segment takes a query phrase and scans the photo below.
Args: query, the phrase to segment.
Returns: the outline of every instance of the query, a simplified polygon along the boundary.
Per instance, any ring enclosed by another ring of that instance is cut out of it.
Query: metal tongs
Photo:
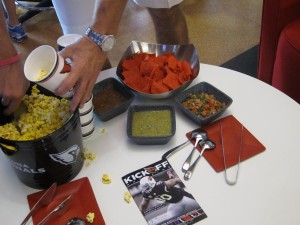
[[[21,224],[21,225],[25,225],[33,214],[37,212],[38,210],[44,206],[49,205],[53,199],[56,191],[57,185],[56,183],[53,183],[50,187],[42,196],[38,201],[32,208]]]
[[[55,215],[57,216],[61,216],[65,214],[69,209],[71,205],[71,201],[69,201],[73,198],[72,194],[71,194],[56,207],[48,214],[44,217],[42,221],[38,223],[38,225],[42,225],[48,221],[51,217]]]

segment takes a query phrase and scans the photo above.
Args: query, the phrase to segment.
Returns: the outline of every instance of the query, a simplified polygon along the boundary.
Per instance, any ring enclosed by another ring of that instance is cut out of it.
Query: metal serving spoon
[[[197,147],[198,144],[203,141],[207,140],[207,134],[205,130],[201,130],[200,132],[197,132],[196,139],[194,146],[191,152],[185,161],[182,167],[182,171],[185,173],[189,168],[191,163],[192,157],[194,152]]]
[[[189,180],[191,177],[194,169],[196,165],[201,158],[205,150],[210,150],[214,149],[216,145],[215,144],[214,142],[210,140],[207,140],[200,143],[200,144],[202,148],[202,152],[201,150],[200,154],[193,163],[188,169],[184,175],[184,179],[187,180]]]
[[[76,218],[78,217],[74,218],[73,218],[68,221],[66,225],[86,225],[87,224],[85,220],[81,218]]]
[[[182,147],[188,143],[192,140],[196,138],[197,134],[199,134],[199,132],[203,132],[203,129],[199,128],[196,129],[191,132],[191,135],[189,139],[183,143],[169,150],[163,154],[162,159],[166,159],[170,154]]]

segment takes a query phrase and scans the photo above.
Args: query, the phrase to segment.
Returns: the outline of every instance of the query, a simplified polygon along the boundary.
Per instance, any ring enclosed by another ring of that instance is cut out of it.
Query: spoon
[[[216,145],[215,144],[214,142],[210,140],[207,140],[200,143],[200,144],[202,148],[202,152],[201,150],[200,154],[193,163],[188,169],[184,175],[184,179],[187,180],[189,180],[191,177],[194,169],[196,165],[201,158],[205,150],[210,150],[214,149]]]
[[[183,143],[169,150],[163,154],[162,159],[166,159],[171,153],[180,148],[188,143],[197,136],[198,132],[202,132],[203,130],[200,128],[198,128],[194,130],[191,133],[191,135],[189,139]]]
[[[189,168],[191,163],[192,157],[194,152],[197,147],[198,143],[206,140],[207,139],[207,135],[206,131],[202,130],[199,132],[197,132],[196,139],[194,146],[191,152],[185,161],[182,167],[182,171],[185,173]]]
[[[86,225],[87,224],[85,220],[81,218],[75,217],[77,218],[73,218],[68,221],[66,225]]]

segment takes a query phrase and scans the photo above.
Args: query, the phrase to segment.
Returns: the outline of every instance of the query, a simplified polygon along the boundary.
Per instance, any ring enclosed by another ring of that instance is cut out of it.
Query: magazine
[[[207,216],[200,206],[191,194],[187,191],[185,186],[172,167],[166,159],[164,159],[130,173],[122,177],[123,181],[145,219],[149,225],[169,225],[192,224],[206,218]]]

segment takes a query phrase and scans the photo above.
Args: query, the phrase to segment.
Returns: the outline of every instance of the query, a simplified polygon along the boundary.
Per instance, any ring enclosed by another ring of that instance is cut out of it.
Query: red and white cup
[[[28,80],[36,83],[54,93],[55,91],[69,74],[71,69],[71,67],[61,56],[57,54],[56,50],[52,47],[48,45],[42,45],[33,50],[29,55],[26,60],[24,66],[24,74]],[[65,94],[60,97],[71,98],[74,94],[74,89],[71,89]]]

